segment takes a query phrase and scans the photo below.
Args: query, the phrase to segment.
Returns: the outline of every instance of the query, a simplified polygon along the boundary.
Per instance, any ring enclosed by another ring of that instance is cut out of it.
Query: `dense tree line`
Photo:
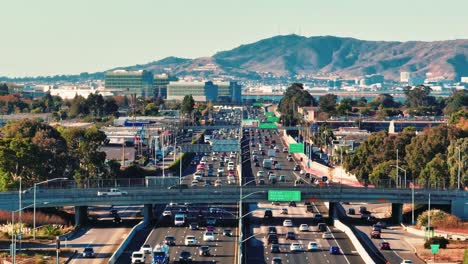
[[[293,83],[286,91],[278,106],[278,110],[281,114],[280,123],[286,124],[290,126],[294,126],[299,123],[302,119],[297,112],[299,107],[310,106],[317,106],[316,100],[304,89],[303,84],[297,83]]]
[[[17,186],[21,176],[23,185],[30,186],[36,182],[58,177],[64,177],[77,180],[80,184],[85,180],[99,177],[104,178],[116,177],[119,166],[117,168],[111,164],[106,164],[105,160],[106,156],[104,152],[99,151],[100,146],[106,143],[106,136],[94,126],[86,129],[61,127],[55,128],[35,120],[24,119],[19,121],[10,122],[1,129],[0,148],[0,190],[7,190]]]
[[[377,185],[396,184],[397,149],[399,158],[398,165],[407,171],[407,181],[413,181],[422,186],[433,186],[449,188],[456,188],[458,181],[457,177],[459,168],[458,151],[462,153],[460,162],[462,170],[460,175],[466,175],[468,171],[467,165],[468,141],[468,130],[461,129],[455,125],[442,125],[435,127],[427,128],[417,135],[410,128],[397,135],[390,135],[384,131],[372,134],[360,146],[356,148],[354,153],[346,156],[343,165],[346,170],[356,175],[360,181]],[[462,186],[468,186],[468,178],[464,177],[461,182]],[[401,178],[404,172],[400,170],[399,174]]]

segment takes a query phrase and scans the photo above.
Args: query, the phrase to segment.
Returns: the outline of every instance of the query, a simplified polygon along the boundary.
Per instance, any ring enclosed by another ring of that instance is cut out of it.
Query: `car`
[[[328,232],[324,232],[322,235],[322,238],[325,239],[332,239],[333,237],[331,232],[327,231]]]
[[[115,214],[113,220],[114,223],[121,223],[122,221],[121,217],[119,215]]]
[[[373,224],[371,223],[375,223],[377,222],[377,218],[374,216],[371,215],[367,216],[366,220],[367,222]]]
[[[296,207],[296,205],[297,207],[296,202],[292,201],[290,202],[289,203],[289,207]]]
[[[92,247],[86,246],[88,247],[85,247],[82,253],[82,257],[87,258],[92,257],[90,258],[95,257],[95,253]]]
[[[290,246],[290,251],[293,252],[299,252],[303,251],[303,248],[301,244],[297,243],[292,243]]]
[[[206,219],[206,224],[209,226],[215,226],[216,224],[216,218],[210,217]]]
[[[360,206],[359,212],[362,214],[368,212],[367,209],[368,208],[364,206]]]
[[[325,232],[327,229],[327,225],[324,223],[318,223],[317,228],[319,232]]]
[[[257,173],[257,177],[264,177],[264,172],[262,171],[258,171]]]
[[[399,264],[413,264],[413,261],[411,260],[404,260]]]
[[[273,218],[273,214],[271,209],[265,209],[264,214],[264,219],[268,219]]]
[[[192,259],[191,253],[189,251],[183,250],[182,250],[179,256],[179,263],[191,263]]]
[[[328,177],[326,176],[322,176],[321,179],[323,183],[327,183],[328,181]]]
[[[277,234],[277,230],[275,226],[269,226],[268,229],[268,234]]]
[[[203,237],[203,241],[214,241],[215,239],[215,237],[214,232],[210,232],[208,231],[204,233]]]
[[[296,238],[295,233],[292,231],[288,231],[286,234],[286,240],[295,240]]]
[[[140,251],[144,253],[145,254],[150,254],[152,253],[152,249],[151,245],[147,244],[144,244],[140,249]]]
[[[172,212],[168,210],[164,210],[166,211],[163,211],[162,216],[164,217],[168,217],[172,216]]]
[[[309,226],[306,224],[301,224],[299,228],[299,231],[304,232],[308,232],[309,230]]]
[[[111,216],[113,216],[117,214],[118,214],[118,213],[117,209],[111,209],[109,212]]]
[[[197,240],[194,235],[189,235],[185,237],[185,241],[184,242],[185,246],[192,246],[196,245],[198,241]]]
[[[215,231],[215,227],[213,226],[208,226],[204,229],[208,232],[214,232]]]
[[[258,182],[259,185],[264,185],[265,184],[265,180],[263,179],[259,179]]]
[[[193,175],[194,181],[197,181],[197,183],[202,180],[202,177],[204,177],[200,174],[196,173]]]
[[[291,220],[289,219],[287,219],[283,221],[283,226],[286,227],[293,227],[293,224]]]
[[[281,152],[280,151],[278,146],[274,146],[274,150],[277,152]]]
[[[216,180],[214,186],[217,187],[221,187],[222,185],[222,181],[220,180]]]
[[[387,227],[387,226],[386,222],[382,221],[380,221],[375,224],[379,226],[383,229],[386,229]]]
[[[175,237],[171,235],[166,235],[168,236],[165,236],[164,240],[164,244],[169,245],[167,246],[172,246],[176,245],[176,241]]]
[[[287,158],[287,162],[288,161],[292,162],[293,160],[293,159],[291,154],[288,154]]]
[[[271,253],[279,253],[281,252],[280,247],[280,245],[278,244],[272,244],[271,247]]]
[[[205,246],[201,246],[198,251],[199,256],[210,256],[211,254],[210,250],[210,246],[204,245]]]
[[[144,253],[140,251],[136,251],[132,253],[131,259],[131,263],[145,263],[146,257]]]
[[[307,172],[305,170],[301,169],[299,173],[301,174],[299,175],[303,175]]]
[[[391,250],[390,245],[390,243],[388,242],[384,242],[380,243],[380,249],[383,250]]]
[[[217,156],[212,156],[211,160],[212,158],[212,161],[217,161],[218,160]]]
[[[314,241],[312,241],[308,243],[307,250],[310,251],[316,251],[320,250],[318,243]]]
[[[311,177],[311,173],[307,172],[304,174],[305,179],[306,178],[310,178]]]
[[[288,148],[286,147],[283,148],[283,153],[288,153]]]
[[[286,208],[282,208],[281,210],[281,214],[288,214],[288,209]]]
[[[217,171],[219,175],[220,172],[221,174],[224,173],[224,168],[223,167],[219,167]]]
[[[192,230],[198,230],[199,226],[198,223],[194,222],[193,222],[189,224],[189,228]]]
[[[255,163],[255,167],[259,167],[260,165],[258,161],[256,162]]]
[[[372,226],[372,230],[375,231],[381,232],[382,230],[380,229],[382,229],[380,225],[375,224]]]
[[[322,222],[323,220],[323,216],[320,214],[318,213],[314,215],[314,221],[317,222]]]
[[[286,182],[286,175],[280,175],[279,177],[279,181],[282,182]]]
[[[279,242],[277,234],[269,234],[267,240],[268,244],[278,244]]]
[[[372,238],[380,239],[381,237],[381,232],[379,231],[371,231],[370,236]]]
[[[355,209],[353,208],[348,208],[348,214],[351,215],[355,215]]]
[[[329,253],[334,255],[336,254],[340,254],[340,250],[338,246],[330,246]]]
[[[232,230],[233,229],[227,228],[223,230],[223,235],[226,236],[231,237],[233,235]]]
[[[283,263],[281,257],[273,257],[271,264],[281,264]]]
[[[295,165],[293,169],[295,171],[300,171],[301,170],[300,165],[296,164]]]

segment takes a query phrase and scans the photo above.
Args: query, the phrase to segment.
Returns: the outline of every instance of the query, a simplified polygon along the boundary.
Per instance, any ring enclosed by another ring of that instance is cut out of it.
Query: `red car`
[[[379,231],[372,231],[370,235],[372,239],[373,238],[380,239],[381,237],[381,235]]]
[[[214,232],[215,231],[215,227],[211,226],[207,226],[206,229],[207,232]]]

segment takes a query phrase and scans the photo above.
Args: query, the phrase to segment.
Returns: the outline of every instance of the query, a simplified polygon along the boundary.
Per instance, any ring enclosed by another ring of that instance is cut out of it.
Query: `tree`
[[[465,90],[455,90],[450,97],[446,98],[446,105],[443,111],[445,115],[451,115],[451,114],[461,110],[467,110],[468,106],[468,92]]]
[[[460,175],[460,185],[463,190],[468,184],[468,178],[465,176],[468,175],[468,154],[467,156],[468,150],[468,137],[463,137],[465,138],[460,138],[450,144],[447,150],[447,163],[450,176],[449,183],[450,188],[458,188],[458,175]]]
[[[433,159],[430,162],[426,164],[424,168],[419,175],[418,180],[418,184],[424,185],[427,184],[440,187],[446,187],[448,183],[448,169],[446,161],[446,156],[441,153],[437,153]]]
[[[278,106],[278,110],[281,114],[281,122],[286,123],[291,126],[293,126],[300,122],[301,118],[297,113],[298,107],[311,106],[316,106],[317,104],[314,98],[304,89],[303,84],[299,83],[293,83],[286,91]]]
[[[195,102],[192,96],[193,95],[186,95],[183,99],[181,106],[181,112],[184,114],[191,114],[194,109]]]
[[[153,103],[149,103],[145,106],[145,110],[144,115],[147,116],[154,116],[158,115],[159,107],[157,106]]]
[[[405,106],[408,107],[411,112],[416,115],[432,115],[441,113],[441,108],[439,104],[434,96],[430,96],[430,92],[433,90],[428,86],[420,85],[413,88],[409,86],[404,88],[404,92],[406,96]]]
[[[375,99],[368,104],[374,109],[391,108],[398,107],[398,103],[395,102],[393,96],[392,96],[389,94],[381,94],[374,98]]]
[[[337,96],[333,94],[327,94],[323,96],[321,96],[319,102],[320,110],[323,112],[331,114],[334,114],[336,109]]]
[[[339,115],[347,115],[352,109],[354,103],[352,99],[348,97],[344,98],[340,101],[336,110]]]
[[[9,90],[8,87],[6,83],[2,83],[4,84],[0,84],[0,96],[7,95],[9,94]]]

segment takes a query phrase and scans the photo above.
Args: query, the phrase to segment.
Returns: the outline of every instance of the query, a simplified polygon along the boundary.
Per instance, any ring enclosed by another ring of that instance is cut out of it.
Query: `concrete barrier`
[[[450,232],[443,232],[435,230],[434,232],[434,236],[443,237],[449,240],[453,240],[464,241],[468,240],[468,235],[466,234],[461,234]],[[423,237],[425,236],[425,231],[421,230],[408,226],[403,225],[405,224],[401,224],[405,231],[412,234]]]
[[[346,234],[349,238],[351,242],[354,246],[359,254],[366,264],[375,264],[375,262],[362,245],[353,232],[350,228],[337,219],[334,219],[334,227],[340,230]],[[328,209],[329,207],[329,202],[324,202],[325,207]],[[344,209],[340,206],[336,209],[338,210],[342,210]]]
[[[141,221],[140,223],[135,226],[134,226],[125,239],[120,245],[118,248],[110,258],[108,262],[110,264],[114,264],[123,252],[133,238],[137,231],[143,229],[144,225],[144,221]]]

